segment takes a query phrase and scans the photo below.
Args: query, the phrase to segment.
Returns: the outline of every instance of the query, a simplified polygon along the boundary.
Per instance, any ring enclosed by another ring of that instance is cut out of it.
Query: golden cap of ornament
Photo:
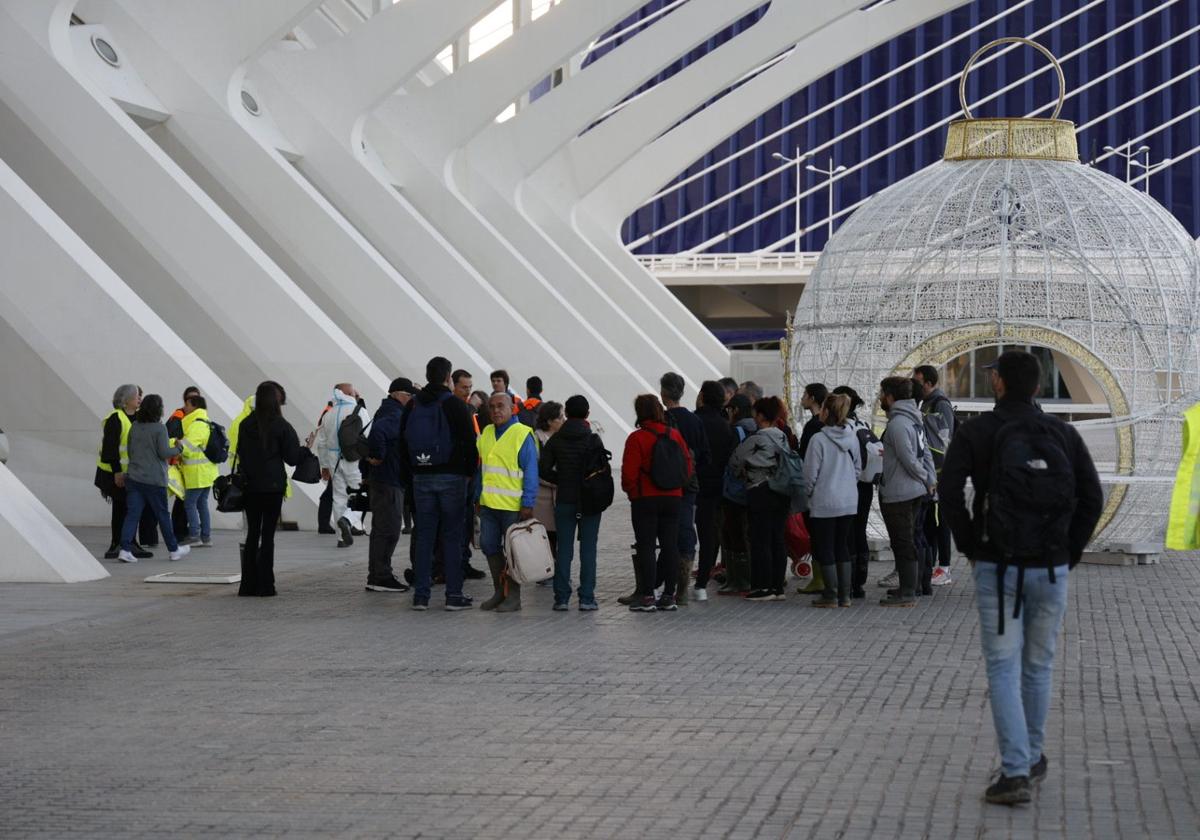
[[[952,122],[948,131],[944,159],[948,161],[991,159],[1031,159],[1079,162],[1079,155],[1074,122],[1057,119],[1065,100],[1065,80],[1061,66],[1055,56],[1041,44],[1025,38],[1005,37],[988,43],[975,52],[961,74],[959,88],[960,103],[966,118]],[[1050,119],[1015,118],[974,119],[966,102],[966,79],[973,65],[982,54],[998,46],[1012,43],[1025,44],[1039,51],[1049,59],[1058,76],[1059,98],[1053,114]]]

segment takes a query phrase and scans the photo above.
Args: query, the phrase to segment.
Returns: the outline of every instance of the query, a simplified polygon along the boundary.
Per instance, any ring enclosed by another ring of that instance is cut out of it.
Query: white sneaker
[[[952,584],[952,579],[948,567],[937,566],[933,571],[931,582],[932,586],[943,586]]]
[[[877,580],[877,586],[884,588],[895,588],[899,586],[898,571],[894,571]]]
[[[118,561],[126,563],[136,563],[139,561],[129,551],[121,550],[118,555]]]
[[[708,593],[706,588],[694,587],[692,594],[693,599],[698,602],[706,602],[708,599]]]
[[[181,559],[185,556],[189,554],[191,549],[189,545],[180,545],[177,550],[169,554],[169,560],[176,561]]]

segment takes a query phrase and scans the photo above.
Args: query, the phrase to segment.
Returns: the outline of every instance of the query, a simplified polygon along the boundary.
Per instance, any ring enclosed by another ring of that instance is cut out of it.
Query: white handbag
[[[509,578],[520,585],[533,584],[552,577],[554,573],[554,560],[546,530],[543,524],[535,518],[522,521],[518,521],[508,528],[505,535],[506,573]]]

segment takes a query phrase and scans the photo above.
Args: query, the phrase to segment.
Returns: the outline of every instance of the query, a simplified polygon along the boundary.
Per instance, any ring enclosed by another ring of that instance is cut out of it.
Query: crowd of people
[[[887,424],[877,431],[864,415],[865,400],[851,386],[808,383],[800,404],[809,417],[796,436],[786,403],[750,382],[704,381],[691,409],[685,406],[686,382],[677,372],[663,374],[658,392],[633,399],[634,430],[625,438],[618,485],[629,498],[633,534],[633,590],[617,600],[634,612],[672,612],[692,600],[705,602],[712,579],[723,581],[717,592],[755,603],[785,600],[789,535],[805,536],[815,573],[804,589],[816,608],[845,608],[866,597],[869,517],[875,495],[895,561],[880,606],[903,609],[951,582],[951,541],[971,560],[1002,767],[986,798],[1010,804],[1029,800],[1029,784],[1045,776],[1047,763],[1041,752],[1056,638],[1066,603],[1066,572],[1077,563],[1101,514],[1102,496],[1096,470],[1078,432],[1037,407],[1041,368],[1032,354],[1008,350],[989,366],[997,407],[962,425],[932,365],[881,380],[877,398]],[[475,390],[472,374],[437,356],[426,365],[424,387],[397,377],[372,415],[351,383],[339,383],[304,443],[282,413],[287,393],[277,382],[262,382],[228,430],[208,419],[205,397],[192,387],[164,425],[162,397],[122,384],[104,421],[95,484],[112,505],[110,558],[132,563],[148,556],[160,530],[172,561],[211,543],[210,495],[227,457],[244,516],[240,596],[274,596],[274,534],[293,479],[325,482],[318,530],[337,534],[340,549],[366,533],[361,513],[371,513],[366,589],[373,592],[412,593],[412,609],[428,610],[434,584],[444,584],[446,611],[473,609],[463,580],[490,576],[493,592],[479,607],[499,614],[522,609],[521,583],[509,571],[505,537],[513,526],[535,518],[544,527],[553,553],[553,610],[596,611],[596,555],[603,514],[612,498],[611,457],[584,395],[545,401],[539,377],[528,378],[524,398],[514,393],[506,370],[490,373],[491,394]],[[405,531],[411,531],[410,568],[397,578],[392,557]],[[484,554],[488,572],[471,567],[472,546]],[[571,592],[575,544],[579,546],[578,588]],[[315,462],[313,479],[300,479],[306,459]],[[596,481],[608,474],[608,497]],[[1014,608],[1006,634],[1006,602]]]

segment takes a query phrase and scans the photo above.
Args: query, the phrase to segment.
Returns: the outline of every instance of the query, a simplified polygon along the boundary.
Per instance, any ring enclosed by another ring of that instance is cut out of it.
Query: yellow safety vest
[[[101,446],[98,452],[97,467],[106,472],[112,473],[110,465],[103,460],[103,431],[108,421],[114,414],[118,416],[121,424],[121,433],[119,445],[119,457],[121,472],[126,472],[128,464],[128,439],[132,425],[132,421],[123,409],[116,408],[103,418],[102,425]]]
[[[169,466],[167,476],[167,488],[170,494],[182,500],[185,495],[185,487],[181,470],[179,466],[174,464]]]
[[[208,444],[211,433],[206,409],[196,409],[182,419],[183,435],[183,450],[180,462],[180,467],[184,486],[189,489],[201,489],[212,486],[218,474],[218,468],[204,455],[204,448]]]
[[[1182,455],[1173,491],[1166,540],[1166,548],[1176,550],[1200,550],[1200,402],[1185,413],[1184,420]]]
[[[534,431],[520,422],[509,426],[498,442],[496,438],[495,425],[488,425],[478,439],[477,446],[481,462],[482,482],[480,502],[482,506],[497,510],[518,511],[521,507],[524,473],[519,464],[519,453],[525,441]]]

